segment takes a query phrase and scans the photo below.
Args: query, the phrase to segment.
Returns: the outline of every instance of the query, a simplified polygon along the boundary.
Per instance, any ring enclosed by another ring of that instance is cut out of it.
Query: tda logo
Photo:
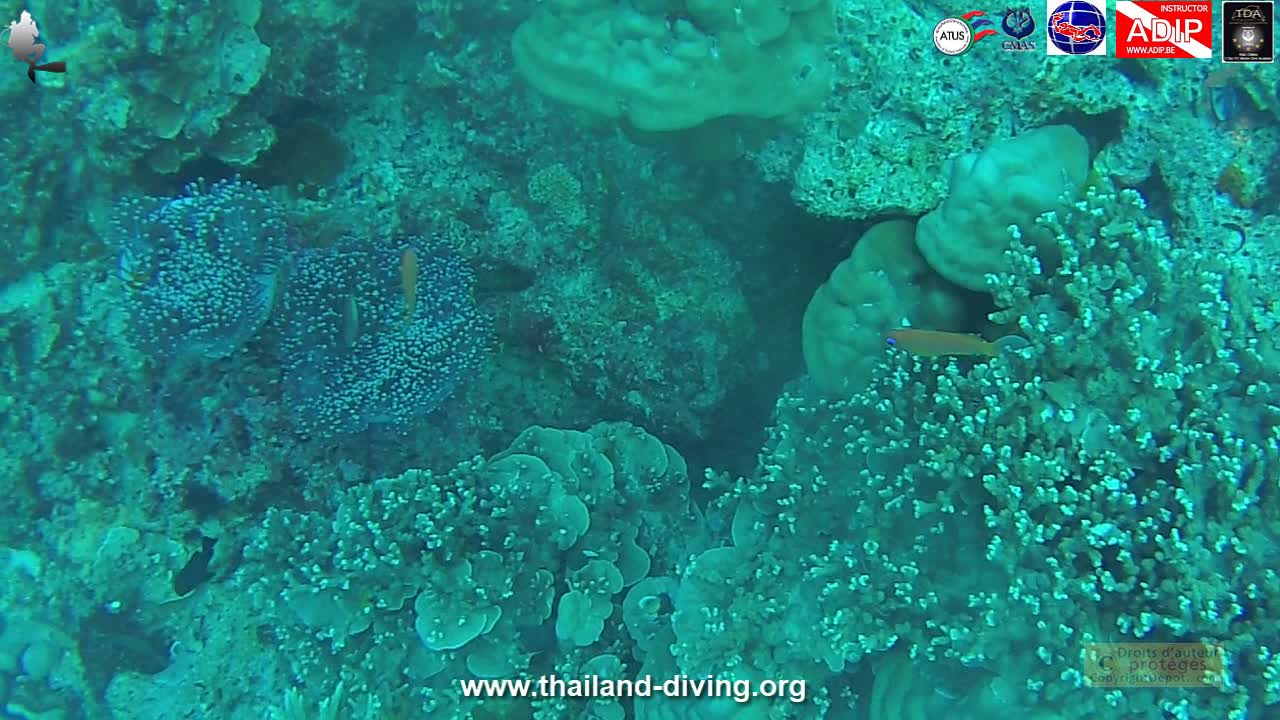
[[[950,56],[961,55],[968,51],[973,44],[988,36],[997,34],[997,31],[990,27],[993,23],[984,17],[986,12],[975,10],[958,17],[949,17],[942,20],[935,26],[933,36],[935,47],[941,52]]]
[[[1037,49],[1035,42],[1027,40],[1036,30],[1036,26],[1030,7],[1006,8],[1001,25],[1003,31],[1010,39],[1002,41],[1002,48],[1007,51],[1029,51]]]
[[[1207,59],[1212,57],[1212,8],[1208,3],[1186,2],[1180,3],[1146,0],[1120,0],[1117,4],[1116,16],[1117,40],[1117,58],[1194,58]]]
[[[1235,21],[1250,21],[1263,22],[1266,20],[1266,16],[1263,12],[1260,6],[1255,4],[1233,9],[1230,15],[1231,19]]]
[[[1270,0],[1225,0],[1222,4],[1223,32],[1222,58],[1224,62],[1274,63],[1275,42],[1273,21],[1274,15],[1274,3]]]

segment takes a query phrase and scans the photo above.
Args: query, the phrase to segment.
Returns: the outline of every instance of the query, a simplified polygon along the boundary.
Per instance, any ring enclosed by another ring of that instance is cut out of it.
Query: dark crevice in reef
[[[88,681],[97,696],[102,698],[112,677],[123,672],[134,672],[154,676],[169,665],[170,640],[149,631],[135,618],[123,612],[114,613],[102,608],[82,624],[77,638],[79,651]]]
[[[825,281],[834,267],[847,256],[860,232],[847,221],[815,217],[794,206],[785,195],[777,200],[788,206],[761,235],[761,241],[742,258],[744,291],[758,328],[754,349],[762,363],[743,383],[729,391],[714,417],[706,437],[676,446],[691,466],[692,485],[697,488],[703,466],[745,476],[753,471],[775,401],[784,384],[805,372],[801,346],[801,319],[814,290]],[[759,360],[754,356],[741,358],[744,363],[756,364]]]

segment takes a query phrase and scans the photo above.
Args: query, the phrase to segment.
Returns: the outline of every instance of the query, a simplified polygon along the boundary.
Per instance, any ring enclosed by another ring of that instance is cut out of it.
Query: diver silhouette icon
[[[43,64],[39,64],[46,48],[44,44],[36,42],[39,32],[36,22],[29,11],[23,10],[18,21],[10,22],[5,31],[9,32],[9,45],[15,59],[28,65],[27,75],[33,84],[36,84],[36,71],[60,73],[66,73],[66,63],[61,61]]]

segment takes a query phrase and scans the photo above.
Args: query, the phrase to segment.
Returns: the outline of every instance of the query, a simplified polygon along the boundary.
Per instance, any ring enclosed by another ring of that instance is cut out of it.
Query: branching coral
[[[1274,287],[1252,276],[1248,258],[1223,256],[1172,240],[1136,193],[1090,194],[1083,202],[1038,220],[1039,235],[1055,238],[1054,264],[1043,262],[1034,243],[1014,232],[1005,271],[991,288],[1003,310],[995,319],[1018,325],[1033,347],[987,362],[888,357],[873,370],[869,386],[838,401],[825,401],[808,389],[783,397],[759,476],[739,488],[746,513],[739,557],[763,560],[735,572],[732,592],[688,594],[703,604],[678,609],[706,623],[677,625],[680,647],[696,653],[700,632],[732,645],[715,653],[768,674],[812,673],[812,661],[837,669],[895,646],[913,653],[921,671],[977,690],[952,711],[978,718],[995,707],[1020,708],[1032,716],[1154,718],[1166,709],[1180,717],[1244,717],[1280,696],[1269,648],[1280,647],[1267,598],[1280,593],[1280,578],[1272,569],[1280,517],[1271,501],[1280,471],[1280,407],[1273,387],[1280,356],[1259,323],[1276,297]],[[1130,689],[1105,695],[1083,688],[1081,644],[1127,637],[1153,641],[1220,641],[1235,660],[1235,682],[1220,692]],[[759,627],[752,635],[716,635],[715,627]]]
[[[349,686],[355,693],[405,696],[400,679],[374,669],[393,663],[425,690],[412,695],[427,717],[463,717],[476,701],[455,696],[457,677],[512,677],[580,667],[618,667],[606,654],[623,647],[623,588],[640,584],[649,572],[673,574],[690,549],[702,547],[700,518],[690,504],[686,465],[674,450],[632,425],[600,424],[586,432],[530,427],[505,451],[487,461],[478,459],[441,474],[412,470],[400,476],[340,490],[335,496],[337,515],[272,509],[245,551],[250,563],[259,568],[289,566],[288,572],[258,574],[251,593],[258,602],[277,607],[282,597],[305,629],[300,637],[292,626],[283,629],[308,651],[299,653],[308,673],[328,674],[334,659],[318,657],[311,632],[328,639],[336,659],[362,664]],[[566,717],[563,698],[534,701],[546,717]],[[377,644],[377,652],[342,654],[343,647],[354,644]],[[647,584],[660,595],[662,583]]]

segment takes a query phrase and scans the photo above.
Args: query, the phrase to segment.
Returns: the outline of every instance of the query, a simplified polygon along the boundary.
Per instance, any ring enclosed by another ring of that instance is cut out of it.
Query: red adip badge
[[[1116,11],[1116,38],[1117,58],[1192,58],[1207,59],[1212,57],[1213,36],[1212,31],[1212,5],[1207,2],[1171,2],[1147,0],[1119,0]]]

